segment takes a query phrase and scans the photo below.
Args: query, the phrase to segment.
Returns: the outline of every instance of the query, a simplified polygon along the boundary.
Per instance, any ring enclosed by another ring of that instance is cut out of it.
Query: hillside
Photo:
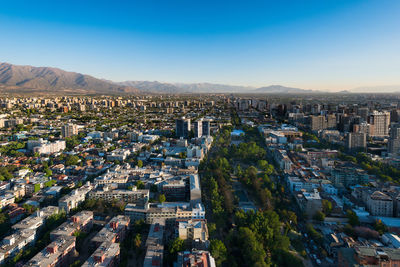
[[[120,85],[95,78],[91,76],[73,72],[68,72],[57,68],[45,67],[38,67],[14,65],[7,63],[0,63],[0,91],[14,93],[32,92],[45,93],[74,93],[78,94],[89,93],[134,93],[139,91],[132,87]]]

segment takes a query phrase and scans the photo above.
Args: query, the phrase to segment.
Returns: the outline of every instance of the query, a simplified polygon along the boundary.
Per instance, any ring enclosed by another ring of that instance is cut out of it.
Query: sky
[[[48,1],[14,0],[2,2],[0,10],[0,61],[20,65],[49,66],[82,73],[114,81],[139,80],[170,82],[206,82],[253,86],[266,86],[274,84],[310,89],[335,91],[367,86],[400,85],[400,0],[281,0],[214,1],[204,0],[157,0],[129,1],[55,0]]]

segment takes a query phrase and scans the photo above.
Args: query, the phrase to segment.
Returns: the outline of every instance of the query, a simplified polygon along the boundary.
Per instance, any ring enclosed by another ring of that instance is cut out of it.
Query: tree
[[[144,189],[145,187],[144,183],[142,182],[144,181],[138,180],[135,185],[136,185],[137,189]]]
[[[134,244],[136,249],[139,249],[141,245],[141,236],[139,233],[135,235],[134,240]]]
[[[323,212],[319,211],[318,211],[314,214],[313,219],[315,220],[323,222],[325,219],[325,214]]]
[[[323,199],[322,202],[322,209],[325,214],[329,215],[332,211],[333,207],[332,209],[332,204],[329,200]]]
[[[150,187],[150,192],[157,193],[158,191],[158,186],[154,184],[153,183]]]
[[[211,236],[214,235],[214,234],[216,230],[216,224],[214,223],[207,223],[209,235]]]
[[[79,161],[79,157],[75,155],[68,155],[65,160],[65,165],[68,166],[76,165]]]
[[[361,225],[360,224],[359,219],[355,212],[349,209],[348,211],[347,209],[347,217],[349,221],[348,221],[350,225],[354,227],[355,226]]]
[[[138,160],[137,165],[140,169],[141,168],[143,167],[143,161],[142,160]]]
[[[29,213],[27,214],[31,214],[38,209],[38,208],[32,205],[28,204],[23,204],[22,207]]]
[[[51,170],[47,168],[44,170],[46,176],[48,177],[52,176],[52,170]]]
[[[388,229],[386,225],[382,222],[383,221],[379,219],[375,221],[374,225],[373,225],[375,230],[379,232],[380,236],[381,235],[388,231]]]
[[[41,189],[40,184],[35,184],[34,187],[34,191],[35,193],[39,191]]]
[[[181,238],[177,238],[170,242],[169,246],[169,250],[168,251],[172,259],[176,259],[177,255],[177,253],[184,250],[184,240],[180,239]]]
[[[164,194],[160,194],[159,197],[159,202],[162,203],[166,201],[166,198]]]
[[[240,227],[238,235],[238,243],[240,246],[243,258],[248,260],[249,266],[258,266],[263,267],[267,265],[264,260],[266,256],[262,243],[258,242],[255,233],[247,227]]]
[[[45,183],[45,187],[50,187],[54,185],[55,183],[56,185],[56,180],[50,180],[46,182]]]
[[[217,266],[220,266],[227,258],[227,250],[225,244],[220,240],[216,239],[212,239],[210,242],[210,250],[212,255],[216,260]]]

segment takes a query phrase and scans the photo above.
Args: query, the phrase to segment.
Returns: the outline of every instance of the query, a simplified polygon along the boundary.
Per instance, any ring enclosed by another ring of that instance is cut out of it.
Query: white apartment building
[[[80,203],[84,202],[87,194],[93,189],[93,186],[92,186],[89,181],[87,184],[81,187],[74,190],[69,194],[61,198],[58,203],[59,203],[59,208],[63,210],[68,214],[71,210],[76,208],[78,207]]]
[[[41,139],[35,140],[28,140],[27,145],[27,150],[33,152],[33,153],[46,154],[51,154],[59,152],[65,149],[66,147],[66,142],[63,140],[59,140],[54,142],[50,142],[46,140],[44,140],[40,138]]]

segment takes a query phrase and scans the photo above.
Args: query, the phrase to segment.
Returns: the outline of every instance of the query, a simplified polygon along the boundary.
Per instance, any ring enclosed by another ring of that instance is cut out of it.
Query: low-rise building
[[[115,161],[117,160],[121,162],[125,160],[130,154],[130,151],[127,149],[117,149],[111,152],[112,153],[107,154],[107,160],[110,161]]]
[[[159,267],[163,266],[164,240],[164,236],[165,220],[161,219],[156,219],[151,225],[147,240],[146,241],[146,253],[143,265],[143,267]]]
[[[94,266],[99,267],[114,267],[119,266],[120,251],[120,247],[119,244],[107,241],[108,242],[103,242],[95,251],[86,261],[82,266],[83,267],[90,267]]]
[[[33,153],[46,154],[51,154],[59,152],[65,149],[66,147],[66,142],[63,140],[58,140],[54,142],[50,142],[46,140],[40,139],[36,140],[28,140],[27,145],[27,150],[33,152]]]
[[[59,203],[59,208],[63,210],[68,214],[71,210],[76,208],[78,207],[80,203],[84,202],[86,197],[88,193],[92,190],[93,186],[88,182],[87,184],[81,187],[74,190],[69,194],[61,198],[58,203]]]
[[[22,229],[11,235],[6,237],[1,241],[0,254],[0,264],[3,264],[7,259],[12,257],[14,256],[19,252],[26,247],[34,244],[36,239],[36,235],[37,235],[36,229]]]
[[[177,220],[177,234],[180,239],[187,241],[187,243],[199,249],[202,248],[204,249],[208,247],[208,230],[206,221],[202,220],[193,220]]]
[[[383,247],[373,247],[357,246],[353,248],[343,248],[339,249],[338,254],[338,267],[361,266],[380,266],[378,267],[400,266],[400,250],[398,249]]]
[[[38,231],[41,227],[49,217],[59,212],[59,208],[55,206],[47,206],[35,212],[20,222],[13,225],[12,228],[13,229],[17,231],[20,230],[29,229],[33,230]]]
[[[367,201],[367,208],[371,215],[376,216],[393,217],[393,199],[388,195],[380,191],[374,191],[376,192],[372,193]]]
[[[201,267],[205,266],[210,267],[216,267],[215,259],[212,257],[210,252],[208,251],[197,250],[193,249],[190,253],[190,251],[179,252],[177,262],[174,266],[183,267]]]
[[[50,233],[50,238],[51,240],[55,240],[65,236],[72,236],[76,231],[86,232],[90,231],[93,225],[93,212],[91,211],[81,211],[73,216],[66,222],[65,222],[58,227]]]
[[[127,216],[121,215],[119,215],[114,217],[93,237],[92,241],[96,247],[102,243],[105,242],[121,242],[124,240],[127,230],[128,232],[130,222],[130,218]]]
[[[322,208],[322,200],[318,191],[314,190],[315,191],[311,193],[309,192],[298,192],[295,196],[295,198],[301,210],[306,213],[308,217],[312,217],[316,212],[321,210]]]
[[[101,189],[95,190],[93,190],[90,192],[88,197],[91,199],[101,199],[107,201],[117,200],[121,200],[127,203],[133,203],[144,204],[149,198],[149,190],[147,189],[137,189],[135,185],[132,189],[133,190],[123,189],[117,189],[113,190],[106,186]]]
[[[49,245],[40,252],[33,257],[25,266],[28,267],[49,267],[64,266],[68,266],[69,261],[74,254],[76,253],[75,248],[75,236],[63,236],[49,244]]]

